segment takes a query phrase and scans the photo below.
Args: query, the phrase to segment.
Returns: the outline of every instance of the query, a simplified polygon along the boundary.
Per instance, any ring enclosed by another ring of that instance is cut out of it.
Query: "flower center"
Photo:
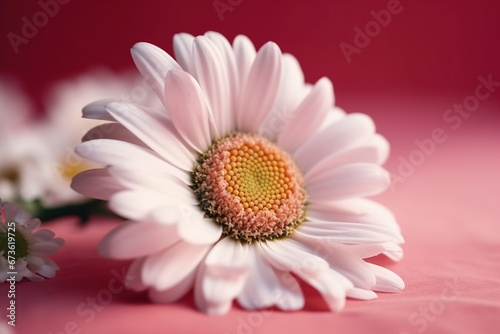
[[[306,195],[302,174],[287,153],[273,143],[264,138],[254,134],[238,133],[233,133],[214,142],[208,150],[198,160],[193,172],[194,190],[206,215],[222,226],[224,235],[250,243],[256,240],[268,240],[287,236],[292,233],[295,227],[304,220]]]
[[[26,257],[29,253],[29,245],[28,241],[21,231],[19,225],[15,223],[15,232],[5,226],[6,232],[0,232],[0,251],[5,259],[8,260],[9,255],[17,261],[17,259]]]

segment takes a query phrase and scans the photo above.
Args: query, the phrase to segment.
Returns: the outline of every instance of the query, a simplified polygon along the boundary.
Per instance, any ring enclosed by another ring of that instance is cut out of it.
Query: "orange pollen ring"
[[[240,133],[233,133],[214,142],[205,154],[200,156],[193,172],[194,190],[205,213],[217,223],[223,226],[223,233],[232,238],[250,243],[256,240],[268,240],[287,236],[293,232],[294,228],[304,220],[306,195],[302,174],[289,155],[275,144],[264,138],[254,134]]]

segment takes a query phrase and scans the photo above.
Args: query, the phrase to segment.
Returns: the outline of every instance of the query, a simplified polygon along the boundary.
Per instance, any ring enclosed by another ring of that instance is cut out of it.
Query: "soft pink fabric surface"
[[[405,257],[399,264],[383,258],[375,259],[400,275],[406,283],[406,290],[396,294],[379,294],[378,300],[366,301],[349,300],[342,313],[330,313],[321,299],[312,289],[306,287],[307,301],[304,311],[289,313],[274,310],[247,312],[236,305],[227,316],[211,317],[196,311],[191,295],[172,305],[156,305],[149,303],[145,295],[123,290],[116,278],[129,263],[99,258],[96,248],[101,237],[116,225],[119,221],[94,218],[86,228],[78,227],[74,218],[51,222],[46,225],[66,240],[66,245],[53,258],[61,268],[56,277],[41,283],[21,282],[16,285],[17,333],[222,333],[395,333],[497,333],[500,326],[500,121],[498,104],[488,100],[455,130],[442,119],[443,113],[455,102],[461,103],[466,95],[453,98],[429,101],[424,98],[396,99],[392,97],[378,99],[375,107],[371,98],[353,104],[357,110],[375,111],[373,115],[381,132],[389,139],[393,148],[387,169],[397,175],[401,157],[407,159],[417,147],[414,140],[424,140],[436,128],[441,128],[447,136],[423,162],[378,199],[394,211],[403,229]],[[7,284],[0,285],[2,321],[5,317]],[[88,306],[94,298],[107,305]]]

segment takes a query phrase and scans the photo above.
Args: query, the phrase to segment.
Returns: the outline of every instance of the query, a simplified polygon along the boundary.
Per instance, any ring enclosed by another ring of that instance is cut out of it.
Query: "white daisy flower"
[[[38,177],[38,172],[41,166],[38,163],[40,155],[43,155],[44,149],[37,137],[36,123],[33,122],[34,116],[34,109],[29,98],[24,93],[17,83],[11,79],[0,77],[0,150],[1,154],[0,163],[0,196],[5,199],[13,200],[17,198],[34,199],[42,193],[44,180]]]
[[[74,153],[74,149],[84,135],[92,128],[96,126],[96,122],[81,118],[80,112],[75,114],[75,110],[81,110],[89,101],[105,99],[118,96],[125,101],[130,101],[147,102],[151,100],[149,93],[150,89],[142,89],[140,95],[132,95],[136,87],[141,88],[137,75],[127,72],[118,74],[102,69],[97,69],[61,82],[52,87],[46,102],[47,118],[43,126],[43,139],[51,151],[45,158],[44,178],[46,182],[43,200],[45,204],[51,206],[84,201],[85,197],[71,189],[70,184],[72,177],[82,171],[99,165],[89,163]],[[92,133],[93,138],[101,138],[104,132],[113,131],[114,124],[104,125],[108,122],[101,122],[103,126]]]
[[[276,306],[284,311],[303,308],[304,297],[296,279],[301,279],[318,290],[332,311],[343,309],[346,298],[371,299],[376,297],[375,291],[398,291],[404,288],[404,282],[391,271],[362,260],[383,253],[397,260],[402,256],[399,244],[403,242],[398,225],[390,211],[376,202],[363,198],[384,191],[390,183],[389,173],[380,166],[386,159],[389,151],[387,140],[376,133],[372,118],[362,114],[347,114],[335,106],[331,81],[324,77],[313,85],[306,84],[299,64],[292,55],[282,53],[275,43],[269,42],[256,51],[250,40],[242,35],[236,37],[232,45],[221,34],[209,32],[197,38],[185,33],[174,36],[175,60],[161,49],[148,43],[138,43],[132,49],[132,56],[140,72],[151,85],[165,107],[152,109],[129,103],[104,101],[89,104],[83,111],[84,117],[112,121],[120,125],[119,131],[96,140],[86,138],[76,149],[81,156],[107,166],[78,174],[73,181],[73,188],[88,196],[109,200],[110,209],[129,219],[106,236],[100,245],[100,254],[113,259],[134,259],[128,273],[138,278],[127,285],[133,290],[148,290],[152,301],[168,303],[179,299],[193,288],[197,307],[210,314],[225,314],[236,299],[243,308],[254,309]]]
[[[60,247],[64,244],[64,240],[60,238],[56,238],[53,232],[47,229],[43,229],[33,232],[40,224],[40,219],[33,219],[16,204],[4,202],[0,202],[0,215],[1,219],[0,230],[0,283],[5,282],[13,275],[16,281],[20,281],[24,277],[35,282],[41,281],[45,278],[53,278],[59,268],[53,261],[45,257],[48,254],[52,254],[58,251]]]

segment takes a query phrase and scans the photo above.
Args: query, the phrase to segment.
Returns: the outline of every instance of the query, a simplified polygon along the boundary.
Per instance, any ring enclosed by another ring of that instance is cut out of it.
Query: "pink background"
[[[362,28],[373,19],[369,11],[386,9],[389,1],[284,1],[242,0],[219,19],[212,0],[184,2],[149,1],[145,4],[138,1],[73,1],[59,7],[59,11],[26,45],[21,44],[16,55],[6,36],[10,32],[21,34],[23,16],[30,18],[41,8],[36,1],[0,1],[0,74],[17,77],[41,109],[44,94],[52,83],[100,65],[119,70],[133,67],[128,50],[137,41],[153,42],[171,53],[172,34],[183,31],[198,35],[208,30],[219,31],[231,39],[238,33],[247,34],[258,47],[268,40],[276,41],[284,52],[290,52],[299,59],[309,83],[327,75],[333,81],[338,105],[350,112],[365,112],[375,119],[379,131],[391,141],[392,153],[386,167],[394,176],[393,187],[377,198],[394,211],[403,229],[405,258],[399,263],[376,259],[400,275],[406,282],[406,290],[398,294],[380,294],[378,299],[366,302],[350,300],[341,314],[328,313],[321,299],[312,289],[306,287],[308,297],[305,310],[293,313],[276,311],[247,312],[236,306],[227,316],[209,317],[196,311],[190,295],[174,305],[151,305],[143,295],[121,290],[114,278],[113,270],[120,272],[127,263],[102,260],[95,251],[99,238],[119,222],[94,219],[87,228],[79,228],[72,218],[46,224],[68,242],[54,258],[61,268],[56,278],[40,284],[22,282],[17,285],[17,333],[73,333],[72,322],[83,333],[296,333],[308,331],[318,333],[497,333],[500,322],[500,87],[493,87],[488,97],[472,108],[467,118],[447,111],[455,105],[472,101],[481,76],[500,83],[500,3],[496,1],[401,1],[402,9],[348,64],[339,46],[342,41],[354,45],[355,26]],[[88,298],[104,298],[112,296],[110,303],[95,310],[85,304]],[[7,284],[0,286],[0,313],[4,318]],[[432,132],[442,133],[432,142]],[[426,153],[417,143],[426,143]]]

